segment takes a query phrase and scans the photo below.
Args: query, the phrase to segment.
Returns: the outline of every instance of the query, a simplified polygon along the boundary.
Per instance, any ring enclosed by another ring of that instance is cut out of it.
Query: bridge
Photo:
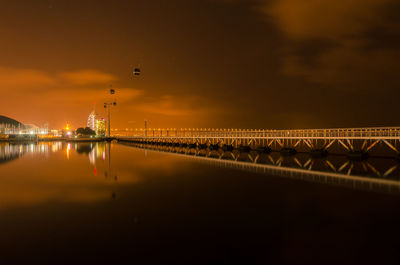
[[[309,152],[314,155],[326,155],[330,152],[335,153],[345,153],[356,158],[364,158],[371,154],[380,155],[399,156],[400,152],[400,127],[372,127],[368,128],[346,128],[324,129],[279,130],[249,130],[227,129],[150,129],[137,131],[127,136],[120,136],[116,137],[118,141],[140,143],[198,148],[203,148],[229,150],[237,149],[244,151],[249,151],[254,150],[264,152],[278,151],[284,153],[293,154],[297,152]],[[380,146],[379,151],[374,151],[378,146]]]

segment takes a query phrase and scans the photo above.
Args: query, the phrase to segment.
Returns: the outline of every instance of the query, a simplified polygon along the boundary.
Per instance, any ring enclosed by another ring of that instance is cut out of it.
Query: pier
[[[308,152],[313,155],[318,156],[323,156],[329,153],[334,153],[347,154],[349,158],[360,159],[366,158],[370,155],[399,156],[400,152],[400,127],[372,127],[368,128],[347,128],[325,129],[281,130],[248,130],[226,129],[154,129],[142,130],[127,136],[119,136],[115,137],[118,141],[125,142],[142,143],[154,145],[159,145],[230,150],[235,149],[245,151],[257,150],[263,152],[277,151],[289,155],[299,152]]]

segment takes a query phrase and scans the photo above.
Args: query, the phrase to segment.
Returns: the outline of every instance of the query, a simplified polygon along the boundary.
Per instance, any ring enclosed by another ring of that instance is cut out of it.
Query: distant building
[[[57,137],[61,136],[62,135],[62,131],[61,134],[59,130],[53,130],[55,129],[51,130],[49,134],[52,136]]]
[[[104,136],[106,132],[106,122],[104,118],[99,118],[101,119],[96,119],[95,125],[95,129],[96,135],[100,136]]]
[[[100,136],[104,136],[106,133],[106,122],[104,118],[99,117],[99,116],[94,109],[88,117],[87,123],[87,127],[96,132],[96,135]]]
[[[25,129],[20,132],[23,134],[46,135],[48,134],[48,127],[47,125],[43,127],[39,127],[33,124],[28,124],[24,125]]]
[[[0,134],[3,135],[44,135],[48,134],[48,125],[46,124],[45,126],[41,127],[31,124],[23,124],[13,119],[3,116],[0,115]]]
[[[88,127],[94,131],[96,130],[96,124],[97,116],[98,116],[96,112],[94,111],[92,111],[89,116],[88,119],[87,123],[87,127]]]
[[[0,115],[0,134],[19,134],[21,131],[25,129],[25,126],[21,123],[11,118]]]

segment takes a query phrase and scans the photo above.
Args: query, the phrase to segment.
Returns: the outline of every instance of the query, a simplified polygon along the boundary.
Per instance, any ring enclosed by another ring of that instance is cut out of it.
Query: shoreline
[[[47,138],[39,139],[41,138],[37,139],[0,139],[0,143],[28,143],[47,142],[94,142],[98,142],[111,141],[115,139],[113,138],[70,138],[72,139],[64,138]]]

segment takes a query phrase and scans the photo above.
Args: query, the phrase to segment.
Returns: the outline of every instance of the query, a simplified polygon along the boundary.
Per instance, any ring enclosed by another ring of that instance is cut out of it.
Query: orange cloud
[[[43,86],[51,86],[57,84],[57,79],[53,76],[49,75],[48,73],[36,70],[30,69],[23,69],[4,67],[0,67],[0,79],[1,81],[0,86],[4,89],[8,91],[13,90],[28,89],[32,89],[39,88]]]
[[[120,103],[125,103],[133,100],[143,94],[141,90],[129,88],[117,88],[118,96],[114,98],[108,98],[108,90],[107,92],[108,81],[117,80],[114,75],[96,70],[79,70],[67,73],[51,73],[37,70],[0,67],[0,74],[1,84],[7,96],[0,98],[0,104],[9,112],[1,114],[12,116],[24,123],[35,123],[39,125],[49,122],[55,128],[60,127],[67,121],[80,125],[85,122],[85,117],[92,108],[92,104],[96,102],[103,110],[102,104],[106,101],[110,101],[116,99]]]
[[[79,70],[71,72],[55,73],[55,74],[39,70],[18,68],[2,67],[0,65],[0,72],[1,86],[6,89],[31,89],[53,87],[68,86],[101,84],[106,85],[113,81],[117,81],[117,77],[112,74],[92,69],[84,70]]]
[[[81,70],[73,72],[67,72],[60,74],[60,77],[66,80],[70,83],[76,85],[102,84],[109,83],[114,81],[117,80],[117,77],[111,74],[95,70],[89,69],[87,70]]]
[[[117,92],[112,98],[108,93],[107,82],[116,79],[114,75],[96,70],[79,70],[67,73],[50,73],[36,70],[14,69],[4,67],[0,69],[0,77],[4,78],[11,89],[7,89],[7,97],[0,98],[0,104],[9,112],[1,114],[17,119],[24,123],[34,123],[40,126],[48,122],[51,128],[61,128],[67,121],[74,127],[79,127],[84,125],[89,114],[93,108],[93,103],[97,104],[97,112],[101,115],[105,115],[104,102],[116,101],[118,106],[111,111],[115,114],[113,126],[121,124],[125,127],[128,121],[141,119],[145,117],[158,126],[164,126],[171,123],[180,124],[189,121],[198,122],[213,114],[211,113],[217,109],[206,108],[205,100],[200,97],[184,95],[178,97],[171,95],[162,95],[155,96],[149,92],[145,93],[144,89],[138,89],[114,86]],[[134,125],[141,126],[141,121]],[[197,117],[191,120],[190,117]]]

